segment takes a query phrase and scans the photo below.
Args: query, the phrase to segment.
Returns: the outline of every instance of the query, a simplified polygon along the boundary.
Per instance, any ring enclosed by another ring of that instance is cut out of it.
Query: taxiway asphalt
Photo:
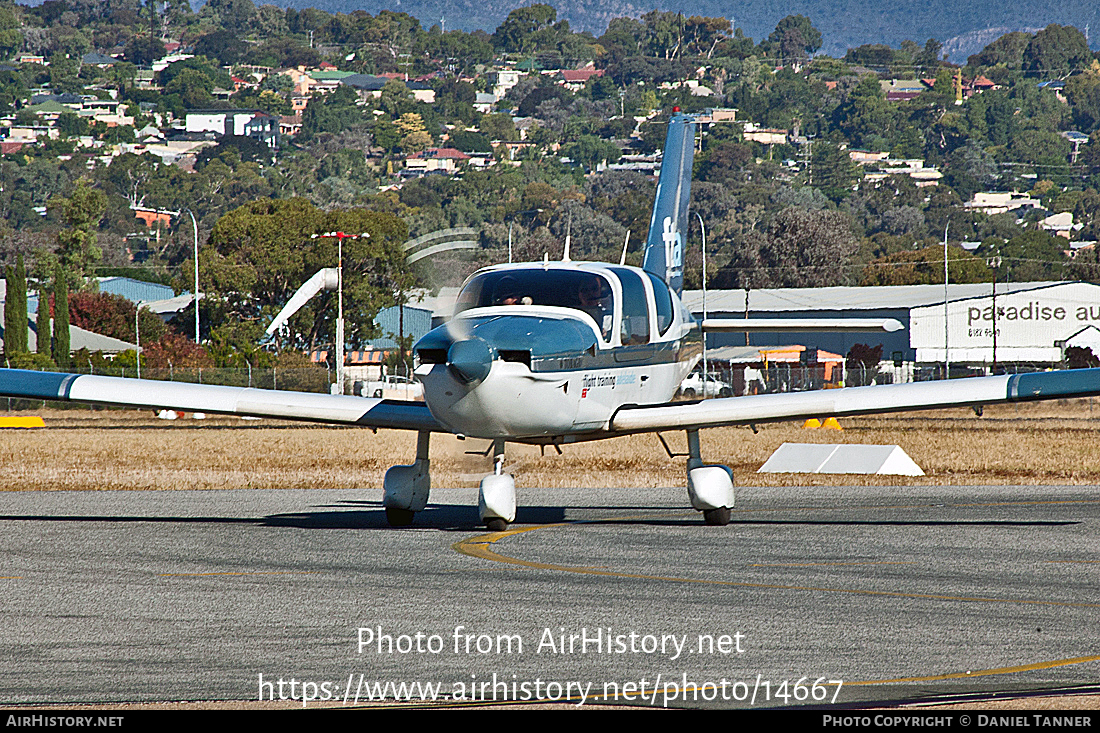
[[[5,704],[231,700],[303,695],[350,705],[376,693],[505,700],[559,697],[588,704],[616,691],[618,701],[657,707],[776,707],[827,701],[852,704],[984,691],[1075,687],[1100,681],[1100,493],[1096,487],[740,487],[732,524],[707,528],[687,505],[684,489],[519,489],[520,513],[510,531],[490,536],[476,525],[476,489],[438,489],[411,529],[388,529],[376,490],[93,492],[13,492],[0,494],[0,687]]]

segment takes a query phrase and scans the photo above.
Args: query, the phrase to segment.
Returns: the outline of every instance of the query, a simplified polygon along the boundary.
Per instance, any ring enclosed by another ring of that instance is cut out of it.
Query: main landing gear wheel
[[[727,526],[731,519],[731,509],[734,505],[734,492],[732,471],[726,466],[704,464],[701,457],[699,436],[697,430],[687,430],[688,460],[687,465],[689,498],[693,508],[703,513],[705,524],[712,526]]]
[[[731,520],[731,510],[727,507],[721,507],[704,511],[704,519],[706,524],[712,526],[725,526],[729,524]]]
[[[385,509],[387,521],[390,526],[397,527],[408,526],[412,524],[415,514],[413,511],[392,507],[388,507]]]
[[[399,465],[390,467],[386,472],[383,483],[383,503],[388,523],[396,528],[411,525],[416,512],[424,510],[430,491],[430,472],[429,449],[430,432],[422,431],[418,433],[416,458],[411,465]]]
[[[487,528],[490,532],[501,532],[507,529],[508,523],[506,520],[499,518],[490,518],[492,519],[487,519],[485,523]]]

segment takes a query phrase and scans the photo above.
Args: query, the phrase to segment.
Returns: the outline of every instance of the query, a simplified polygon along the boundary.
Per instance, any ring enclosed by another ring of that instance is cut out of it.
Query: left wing
[[[0,397],[39,399],[53,401],[68,401],[103,405],[289,419],[369,427],[444,432],[424,403],[347,396],[99,376],[0,369]]]
[[[620,408],[610,422],[610,430],[620,433],[699,428],[816,417],[855,415],[1100,395],[1100,368],[1093,368],[927,382],[745,396],[651,406],[632,406]]]

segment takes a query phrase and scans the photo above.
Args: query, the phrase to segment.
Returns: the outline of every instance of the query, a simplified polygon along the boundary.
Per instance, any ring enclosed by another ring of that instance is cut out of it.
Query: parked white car
[[[379,381],[356,381],[353,386],[353,393],[358,396],[409,401],[423,401],[423,385],[419,382],[406,377],[395,375],[386,375]]]
[[[714,374],[707,374],[705,383],[701,372],[693,371],[680,385],[680,395],[688,399],[693,399],[698,396],[713,397],[729,397],[733,395],[732,386]]]

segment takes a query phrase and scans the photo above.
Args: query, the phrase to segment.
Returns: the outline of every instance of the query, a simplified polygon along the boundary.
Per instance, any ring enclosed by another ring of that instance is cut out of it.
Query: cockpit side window
[[[650,339],[649,326],[649,312],[648,301],[643,281],[636,272],[622,268],[611,268],[618,277],[622,287],[623,303],[621,326],[621,340],[623,345],[648,344]]]
[[[673,321],[673,307],[671,295],[668,287],[665,282],[653,274],[647,272],[648,277],[650,278],[655,298],[657,326],[659,332],[662,336],[667,332]]]
[[[595,320],[605,342],[610,342],[615,310],[614,294],[609,280],[598,273],[581,270],[565,270],[545,269],[541,268],[513,269],[480,273],[471,278],[461,291],[455,304],[455,315],[471,308],[513,305],[543,305],[571,308],[583,311]]]

